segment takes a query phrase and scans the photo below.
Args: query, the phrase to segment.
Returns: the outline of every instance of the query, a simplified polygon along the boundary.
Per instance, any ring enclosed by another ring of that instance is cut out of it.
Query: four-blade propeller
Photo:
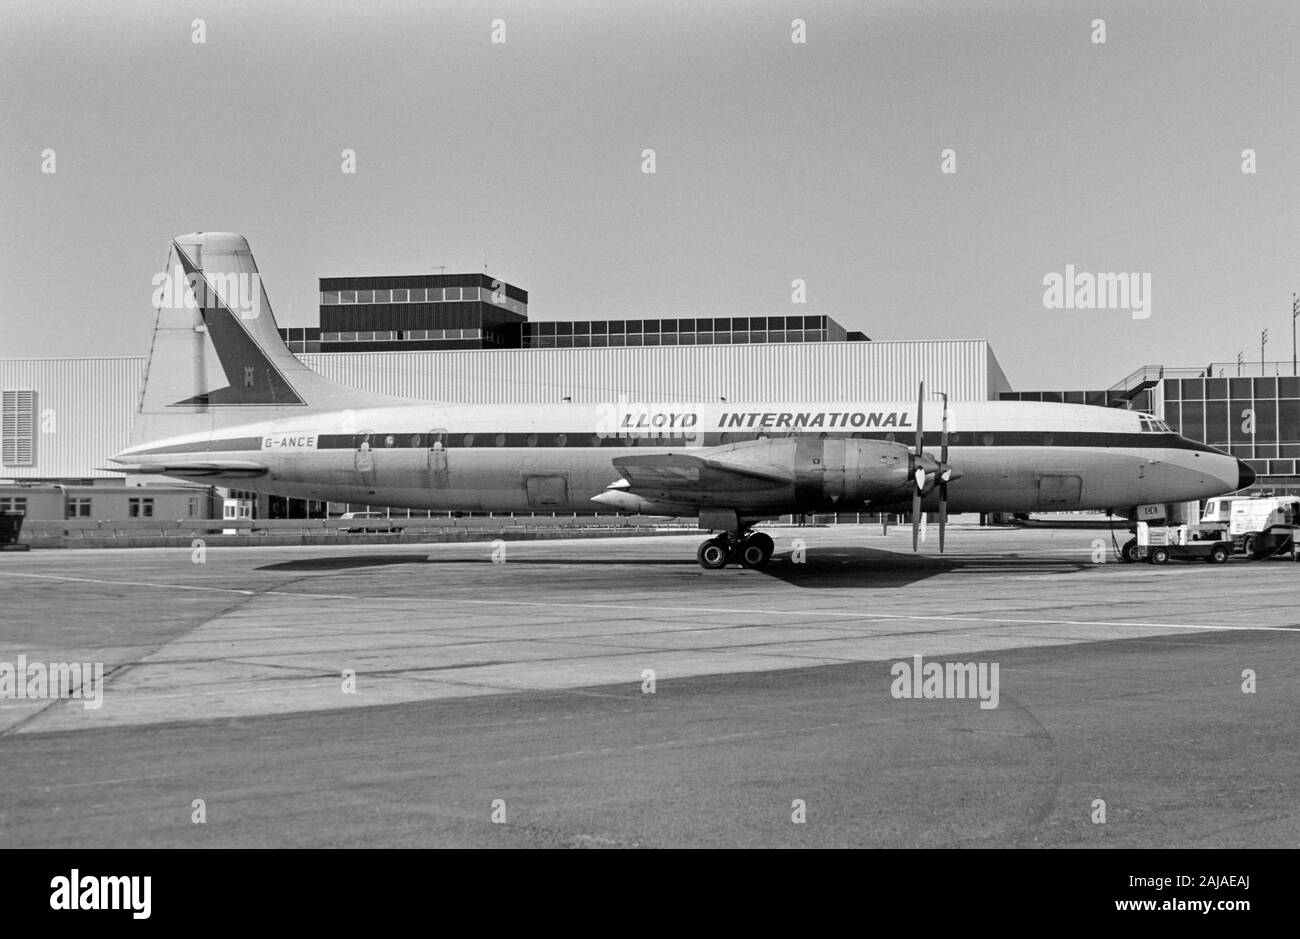
[[[937,462],[924,452],[924,440],[923,413],[925,393],[925,385],[923,380],[920,384],[916,422],[915,446],[910,461],[911,474],[914,484],[912,499],[912,530],[913,550],[918,551],[922,497],[925,493],[929,475],[933,475],[939,494],[939,551],[944,551],[947,514],[948,483],[956,477],[948,463],[948,396],[942,392],[943,409],[940,445],[940,457]]]

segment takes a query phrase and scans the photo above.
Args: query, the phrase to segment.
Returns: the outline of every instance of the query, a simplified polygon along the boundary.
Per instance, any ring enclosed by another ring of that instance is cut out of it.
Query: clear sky
[[[988,337],[1015,388],[1105,387],[1142,364],[1194,365],[1259,355],[1258,331],[1271,328],[1270,358],[1290,359],[1290,292],[1300,288],[1299,4],[1292,0],[837,2],[438,2],[282,3],[175,0],[117,3],[4,0],[0,23],[0,356],[145,354],[152,326],[151,282],[174,235],[195,230],[235,230],[249,237],[280,325],[315,325],[317,276],[483,270],[528,289],[534,319],[824,312],[876,339]],[[1043,277],[1070,264],[1085,272],[1149,272],[1152,315],[1140,320],[1121,310],[1045,310]],[[792,279],[807,280],[807,305],[791,305]],[[342,149],[356,150],[357,174],[340,172]],[[792,19],[806,21],[807,43],[791,43]],[[940,173],[943,149],[956,151],[956,174]],[[206,45],[190,41],[195,17],[206,20]],[[1243,149],[1256,151],[1257,173],[1241,173]],[[642,174],[643,149],[655,149],[656,174]],[[57,173],[40,172],[45,149],[55,150]],[[506,21],[506,43],[490,41],[496,18]],[[1091,41],[1096,18],[1106,20],[1106,44]]]

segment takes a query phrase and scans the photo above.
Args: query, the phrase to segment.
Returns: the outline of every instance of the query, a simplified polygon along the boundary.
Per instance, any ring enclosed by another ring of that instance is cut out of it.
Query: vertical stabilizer
[[[410,403],[341,385],[312,372],[291,353],[282,340],[247,240],[239,234],[208,232],[180,236],[172,241],[165,271],[155,282],[156,323],[139,410],[132,429],[132,444],[271,418],[290,413]]]

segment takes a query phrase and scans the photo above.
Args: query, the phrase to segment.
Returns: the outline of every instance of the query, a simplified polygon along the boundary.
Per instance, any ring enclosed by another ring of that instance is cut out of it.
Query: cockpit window
[[[1172,433],[1172,430],[1167,423],[1152,416],[1147,414],[1138,414],[1142,433]]]

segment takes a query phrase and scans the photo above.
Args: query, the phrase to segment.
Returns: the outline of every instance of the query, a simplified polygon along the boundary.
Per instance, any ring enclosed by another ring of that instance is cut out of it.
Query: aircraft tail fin
[[[131,444],[271,418],[294,412],[328,410],[407,403],[402,399],[370,393],[336,383],[309,369],[291,353],[281,338],[247,240],[239,234],[210,232],[181,235],[172,241],[162,282],[155,278],[157,317],[139,408],[131,431]]]

